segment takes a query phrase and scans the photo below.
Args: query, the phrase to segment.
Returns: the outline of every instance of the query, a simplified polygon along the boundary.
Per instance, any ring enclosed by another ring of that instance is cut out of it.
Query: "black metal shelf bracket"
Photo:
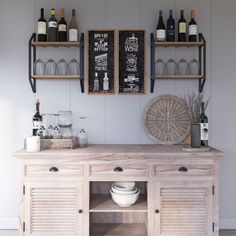
[[[36,46],[32,45],[33,44],[31,43],[36,41],[36,33],[33,33],[29,41],[28,47],[29,53],[28,64],[29,62],[28,69],[28,77],[31,88],[34,94],[35,92],[36,94],[36,79],[34,78],[32,78],[33,72],[33,67],[37,57],[36,54]],[[81,34],[80,43],[80,80],[81,92],[84,93],[84,33]]]
[[[80,43],[80,80],[81,92],[84,93],[84,33],[81,34]]]
[[[199,79],[199,93],[202,93],[206,82],[206,41],[202,33],[199,33],[199,41],[203,43],[199,47],[199,51],[198,56],[199,54],[199,74],[203,76]],[[150,82],[151,80],[150,87],[150,92],[152,93],[154,92],[155,82],[155,40],[154,35],[152,32],[150,35]]]
[[[29,62],[28,69],[28,77],[31,88],[34,94],[35,92],[36,94],[36,79],[32,78],[32,69],[34,64],[36,60],[36,47],[32,45],[33,44],[31,43],[36,41],[36,33],[33,33],[29,41],[28,47],[29,55],[29,59],[28,64]]]
[[[204,75],[199,80],[199,93],[202,93],[203,91],[206,80],[206,41],[202,33],[199,33],[199,41],[203,42],[203,44],[200,48],[199,46],[199,61],[200,69],[199,67],[200,73],[200,74]]]
[[[155,34],[151,33],[150,38],[150,67],[151,79],[151,83],[150,85],[151,93],[155,92],[154,91],[155,81],[155,40],[154,35]]]

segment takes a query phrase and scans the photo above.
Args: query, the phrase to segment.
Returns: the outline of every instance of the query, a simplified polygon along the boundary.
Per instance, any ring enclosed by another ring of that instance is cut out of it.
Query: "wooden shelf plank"
[[[92,194],[91,203],[90,212],[147,212],[147,201],[145,198],[145,196],[141,196],[140,194],[138,201],[135,204],[130,207],[126,208],[123,208],[119,206],[112,200],[111,195],[107,194],[94,194],[93,196]]]
[[[43,76],[39,75],[33,75],[32,78],[35,79],[66,79],[64,80],[69,79],[79,80],[80,78],[80,76],[70,75],[65,75],[67,76],[61,75],[51,75],[53,76],[49,75],[51,76],[47,75],[41,75]]]
[[[126,224],[106,224],[100,223],[102,224],[94,223],[96,224],[91,224],[90,230],[91,234],[91,236],[116,236],[120,235],[125,236],[147,236],[147,230],[145,226],[145,224],[130,223]]]
[[[199,47],[204,45],[204,43],[202,42],[155,42],[155,47]]]
[[[191,75],[177,75],[173,76],[166,75],[162,76],[155,76],[155,79],[180,79],[178,80],[186,79],[184,80],[190,79],[188,80],[193,79],[199,79],[203,78],[203,75],[199,75],[195,76]]]
[[[80,42],[32,42],[32,46],[43,47],[78,47],[80,46]]]

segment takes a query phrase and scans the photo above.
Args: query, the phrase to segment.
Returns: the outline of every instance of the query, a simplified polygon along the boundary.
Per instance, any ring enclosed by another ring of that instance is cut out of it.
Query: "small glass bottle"
[[[100,91],[99,90],[99,84],[98,73],[95,73],[94,84],[94,92]]]
[[[103,79],[103,89],[104,91],[108,91],[109,89],[109,78],[107,77],[107,73],[105,73],[105,75]]]
[[[88,136],[84,129],[81,129],[80,134],[79,132],[78,139],[79,147],[84,148],[82,147],[87,147],[88,143]]]

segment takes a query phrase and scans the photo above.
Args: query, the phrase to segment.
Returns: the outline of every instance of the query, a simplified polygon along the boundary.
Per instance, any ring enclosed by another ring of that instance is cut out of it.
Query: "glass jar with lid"
[[[73,123],[72,111],[59,111],[58,122],[59,127],[71,127]]]
[[[45,63],[39,58],[34,64],[34,75],[44,75],[45,69]]]
[[[68,66],[67,62],[63,59],[62,59],[57,63],[56,70],[57,75],[67,75]]]
[[[69,63],[68,74],[71,75],[79,75],[80,71],[79,63],[76,59],[72,59]]]
[[[56,64],[54,60],[53,59],[49,59],[46,64],[45,71],[45,75],[55,75],[56,73]]]

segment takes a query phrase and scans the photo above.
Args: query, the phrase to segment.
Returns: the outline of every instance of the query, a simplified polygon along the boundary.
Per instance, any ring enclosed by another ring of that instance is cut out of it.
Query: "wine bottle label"
[[[40,121],[33,121],[32,128],[35,129],[39,129],[41,126],[42,122]]]
[[[46,22],[38,22],[38,34],[42,34],[46,35]]]
[[[180,23],[179,24],[179,33],[186,33],[186,23],[182,22]]]
[[[190,25],[189,28],[189,35],[197,35],[197,25]]]
[[[78,30],[76,29],[70,29],[69,32],[69,41],[73,41],[71,42],[75,41],[78,41]]]
[[[166,36],[166,31],[162,29],[161,30],[157,30],[156,33],[157,40],[165,40]]]
[[[200,128],[201,140],[208,140],[208,125],[209,127],[208,123],[200,123]]]
[[[50,28],[57,28],[57,22],[53,21],[49,21],[48,26]]]
[[[67,30],[67,26],[64,24],[59,24],[58,30],[61,32],[66,32]]]

